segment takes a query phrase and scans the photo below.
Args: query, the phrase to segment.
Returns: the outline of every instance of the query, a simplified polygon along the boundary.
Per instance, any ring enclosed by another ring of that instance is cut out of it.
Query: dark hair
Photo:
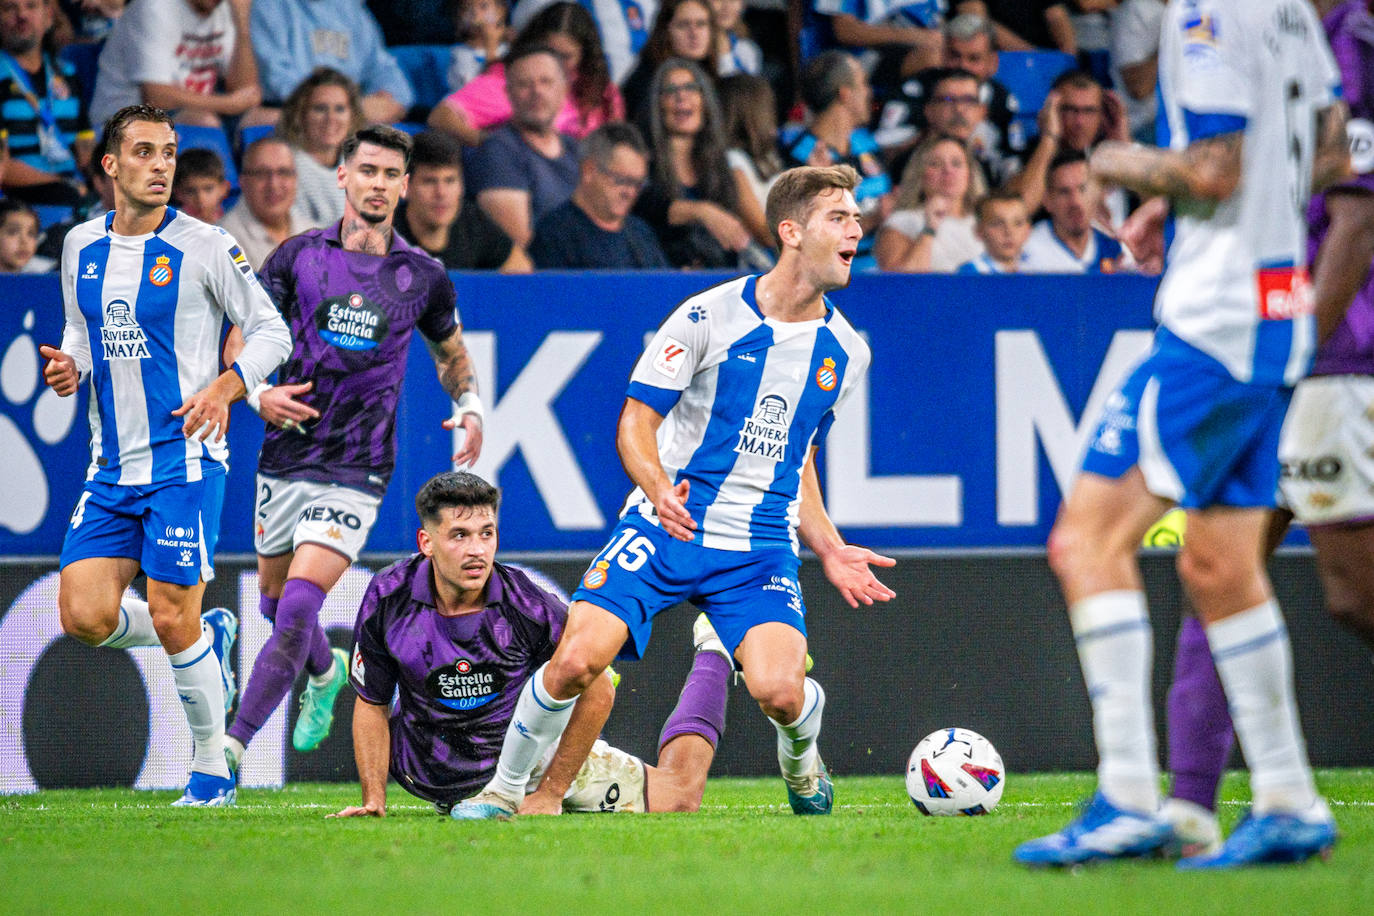
[[[108,154],[117,156],[125,135],[130,124],[138,122],[161,123],[175,130],[174,123],[168,111],[149,105],[139,104],[124,107],[120,109],[106,121],[102,134],[101,155]]]
[[[1090,88],[1102,90],[1103,86],[1090,72],[1080,69],[1074,69],[1063,72],[1051,83],[1051,90],[1058,90],[1066,87],[1086,89]]]
[[[441,131],[427,130],[413,136],[413,147],[409,170],[413,173],[418,166],[458,168],[461,172],[462,162],[462,146],[450,135]]]
[[[702,125],[692,142],[691,157],[697,176],[697,196],[734,211],[737,204],[737,190],[725,157],[721,128],[721,115],[713,83],[698,64],[683,58],[671,57],[658,66],[652,79],[649,98],[650,144],[652,151],[652,179],[674,201],[680,196],[682,183],[674,171],[667,132],[663,122],[661,88],[669,72],[685,69],[702,88],[703,114]]]
[[[555,63],[559,65],[561,72],[561,60],[554,48],[539,42],[532,42],[527,44],[515,45],[502,60],[506,71],[507,79],[512,68],[518,63],[528,58],[540,55],[545,55],[553,59]]]
[[[42,226],[41,220],[36,210],[29,204],[13,198],[0,199],[0,227],[4,224],[9,216],[15,213],[26,214],[32,218],[41,232]]]
[[[457,0],[451,3],[456,39],[460,42],[467,42],[477,33],[465,19],[466,10],[464,0]],[[510,4],[505,0],[494,0],[502,6],[506,14],[504,24],[509,26],[509,10]]]
[[[760,178],[766,180],[782,171],[783,165],[778,149],[778,130],[774,92],[768,81],[758,76],[740,73],[720,80],[719,91],[723,112],[725,144],[742,149],[754,164]]]
[[[580,161],[594,161],[604,166],[608,165],[615,148],[619,146],[626,146],[647,160],[649,156],[649,150],[639,130],[632,124],[625,122],[610,122],[597,128],[580,141]]]
[[[1087,163],[1088,159],[1086,154],[1082,151],[1074,150],[1064,150],[1055,155],[1051,161],[1045,173],[1045,183],[1047,188],[1054,174],[1059,168],[1077,163]]]
[[[940,83],[950,80],[972,81],[979,87],[980,97],[983,82],[977,75],[966,69],[954,67],[942,67],[934,70],[931,74],[928,84],[930,88],[930,95],[927,100],[927,104],[935,98],[936,88]]]
[[[708,47],[707,57],[703,63],[710,66],[710,75],[713,80],[716,75],[715,53],[720,44],[721,30],[712,4],[707,0],[666,0],[660,6],[649,35],[640,53],[640,60],[647,59],[649,63],[655,67],[671,57],[675,56],[671,43],[669,28],[678,8],[685,3],[692,2],[706,9],[712,35]]]
[[[799,83],[799,91],[806,106],[814,114],[819,114],[836,101],[842,88],[852,85],[859,65],[857,59],[847,52],[839,49],[831,49],[820,54],[808,61],[801,72]]]
[[[278,145],[285,146],[289,151],[291,147],[288,141],[280,134],[275,132],[257,138],[251,142],[243,149],[240,160],[243,168],[247,167],[249,156],[255,154],[258,149],[268,145]]]
[[[372,124],[357,131],[348,137],[341,146],[341,158],[346,161],[352,158],[362,144],[367,143],[402,153],[404,162],[402,166],[408,170],[413,149],[413,141],[408,133],[384,124]]]
[[[279,131],[291,146],[303,148],[305,143],[304,130],[304,117],[314,91],[323,86],[336,86],[346,91],[353,116],[351,127],[355,131],[364,126],[359,86],[346,75],[339,71],[328,67],[318,67],[309,74],[288,96],[283,103]]]
[[[784,219],[803,223],[808,219],[816,197],[824,192],[837,188],[851,191],[857,187],[861,179],[856,170],[851,166],[842,164],[824,167],[803,166],[790,169],[782,173],[769,193],[765,205],[765,217],[775,242],[781,248],[781,239],[777,228]]]
[[[579,112],[585,115],[602,107],[611,81],[602,42],[594,19],[587,9],[575,2],[559,2],[546,7],[535,14],[518,34],[506,59],[507,67],[515,59],[522,48],[535,45],[547,47],[547,39],[553,35],[566,35],[575,41],[582,50],[575,77],[571,79],[570,95]]]
[[[174,183],[174,194],[177,186],[186,180],[198,178],[210,178],[220,182],[225,180],[225,164],[219,155],[213,150],[201,148],[193,148],[178,154],[177,167]]]
[[[422,486],[415,498],[415,505],[422,524],[428,524],[439,521],[443,509],[454,507],[469,509],[488,507],[495,513],[499,510],[501,494],[499,489],[473,473],[465,471],[448,471],[434,476]]]

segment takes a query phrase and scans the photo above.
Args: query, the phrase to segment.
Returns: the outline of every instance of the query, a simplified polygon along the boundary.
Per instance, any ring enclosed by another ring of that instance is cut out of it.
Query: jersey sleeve
[[[417,322],[418,329],[429,340],[437,343],[446,340],[462,327],[456,303],[456,291],[446,272],[436,267],[430,288],[427,306]]]
[[[61,264],[61,288],[63,299],[65,322],[60,350],[72,358],[83,380],[89,376],[93,366],[89,335],[85,320],[77,303],[76,290],[77,267],[80,245],[74,237],[80,233],[69,232],[64,241]]]
[[[709,340],[708,322],[694,309],[693,300],[689,299],[677,308],[663,323],[638,361],[632,374],[627,396],[645,403],[661,415],[666,415],[676,403],[702,363]]]
[[[1189,143],[1242,130],[1255,112],[1254,81],[1249,77],[1245,42],[1237,21],[1216,3],[1205,2],[1177,4],[1170,11],[1167,28],[1174,32],[1165,39],[1176,43],[1176,51],[1171,57],[1176,70],[1175,95],[1182,112]]]
[[[871,351],[866,342],[856,334],[853,343],[846,347],[850,357],[839,393],[831,409],[822,416],[815,441],[818,444],[826,438],[836,416],[851,399],[853,393],[867,374],[871,361]]]
[[[399,666],[386,647],[384,627],[379,605],[380,596],[375,577],[366,590],[355,625],[354,644],[349,673],[350,682],[361,699],[373,705],[390,704],[399,680]]]
[[[289,356],[292,346],[290,332],[272,300],[257,279],[242,249],[227,233],[218,230],[213,234],[207,253],[207,279],[214,297],[234,324],[242,331],[245,344],[232,368],[241,378],[249,392],[258,385]]]

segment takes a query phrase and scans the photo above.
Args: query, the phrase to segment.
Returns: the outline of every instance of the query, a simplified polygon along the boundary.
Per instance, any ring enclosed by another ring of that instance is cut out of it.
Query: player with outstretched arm
[[[826,815],[833,806],[833,787],[817,748],[825,694],[805,673],[806,635],[799,571],[798,538],[817,554],[827,577],[853,607],[894,597],[869,568],[896,562],[844,542],[824,509],[813,457],[838,408],[863,378],[871,358],[867,344],[824,295],[847,285],[861,232],[853,191],[859,176],[850,166],[796,168],[783,173],[770,193],[765,210],[782,254],[767,274],[738,278],[686,299],[664,322],[635,367],[618,426],[617,449],[635,488],[607,547],[595,559],[574,595],[566,630],[551,660],[534,672],[521,693],[494,777],[480,793],[452,809],[454,818],[505,818],[518,809],[531,773],[568,724],[576,702],[619,653],[639,658],[648,642],[654,616],[684,599],[699,605],[742,670],[749,690],[777,729],[779,762],[794,812]]]

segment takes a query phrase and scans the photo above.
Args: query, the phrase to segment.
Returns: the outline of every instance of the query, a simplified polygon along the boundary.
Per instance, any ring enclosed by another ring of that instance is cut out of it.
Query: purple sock
[[[1226,698],[1217,674],[1203,626],[1194,616],[1183,618],[1176,651],[1173,681],[1168,697],[1168,726],[1169,768],[1173,773],[1172,797],[1193,802],[1215,811],[1218,786],[1231,753],[1234,734]]]
[[[280,598],[272,598],[264,593],[260,593],[260,602],[259,606],[260,612],[264,617],[275,624],[277,609]]]
[[[701,735],[715,748],[724,732],[728,682],[732,667],[721,654],[711,651],[702,651],[695,654],[693,666],[683,687],[677,704],[665,723],[658,742],[659,751],[674,738],[688,734]]]
[[[309,655],[316,632],[320,630],[318,618],[326,593],[309,581],[292,578],[286,582],[277,606],[273,632],[256,659],[236,716],[226,733],[246,746],[272,713],[291,690]]]
[[[316,623],[314,638],[310,640],[310,657],[305,660],[305,673],[318,676],[325,673],[334,662],[334,656],[330,653],[329,637],[325,635],[324,628]],[[266,595],[258,595],[258,610],[275,625],[277,621],[277,604],[281,598],[270,598]]]

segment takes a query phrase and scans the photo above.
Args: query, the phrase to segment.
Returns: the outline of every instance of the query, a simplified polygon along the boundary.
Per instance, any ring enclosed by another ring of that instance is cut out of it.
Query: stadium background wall
[[[820,678],[829,692],[825,754],[839,772],[897,772],[915,739],[943,724],[964,724],[988,733],[1015,769],[1085,767],[1093,761],[1082,689],[1063,614],[1040,549],[1100,401],[1147,344],[1153,281],[1137,277],[861,277],[832,298],[873,345],[871,376],[838,420],[822,453],[822,480],[832,513],[850,540],[905,553],[893,581],[902,598],[888,608],[849,612],[805,566]],[[61,340],[62,313],[56,277],[0,277],[0,462],[0,637],[0,793],[82,782],[176,788],[184,775],[186,731],[158,652],[98,653],[57,636],[54,561],[89,458],[84,396],[59,400],[42,388],[37,344]],[[613,432],[627,376],[644,340],[676,301],[726,276],[691,274],[541,274],[525,277],[453,274],[488,414],[487,440],[478,471],[503,486],[502,545],[507,554],[537,552],[549,576],[567,587],[602,543],[628,486],[614,452]],[[1369,659],[1322,617],[1309,556],[1299,550],[1277,562],[1295,637],[1301,693],[1314,759],[1327,765],[1372,763]],[[397,419],[398,463],[369,546],[378,559],[413,549],[413,493],[431,474],[447,466],[455,444],[438,426],[450,411],[418,337]],[[251,549],[252,463],[261,439],[261,423],[240,405],[230,431],[233,461],[221,535],[221,571],[206,600],[243,610],[243,661],[267,638],[246,553]],[[648,661],[628,668],[608,737],[649,757],[685,670],[690,614],[673,614],[664,624]],[[346,709],[329,746],[310,756],[288,752],[286,716],[271,721],[245,760],[245,784],[351,776]],[[739,687],[717,773],[772,772],[771,734]],[[360,568],[331,597],[325,614],[342,645],[368,574]],[[1156,605],[1161,660],[1169,659],[1177,602]],[[1166,560],[1151,563],[1160,585],[1175,588]]]

